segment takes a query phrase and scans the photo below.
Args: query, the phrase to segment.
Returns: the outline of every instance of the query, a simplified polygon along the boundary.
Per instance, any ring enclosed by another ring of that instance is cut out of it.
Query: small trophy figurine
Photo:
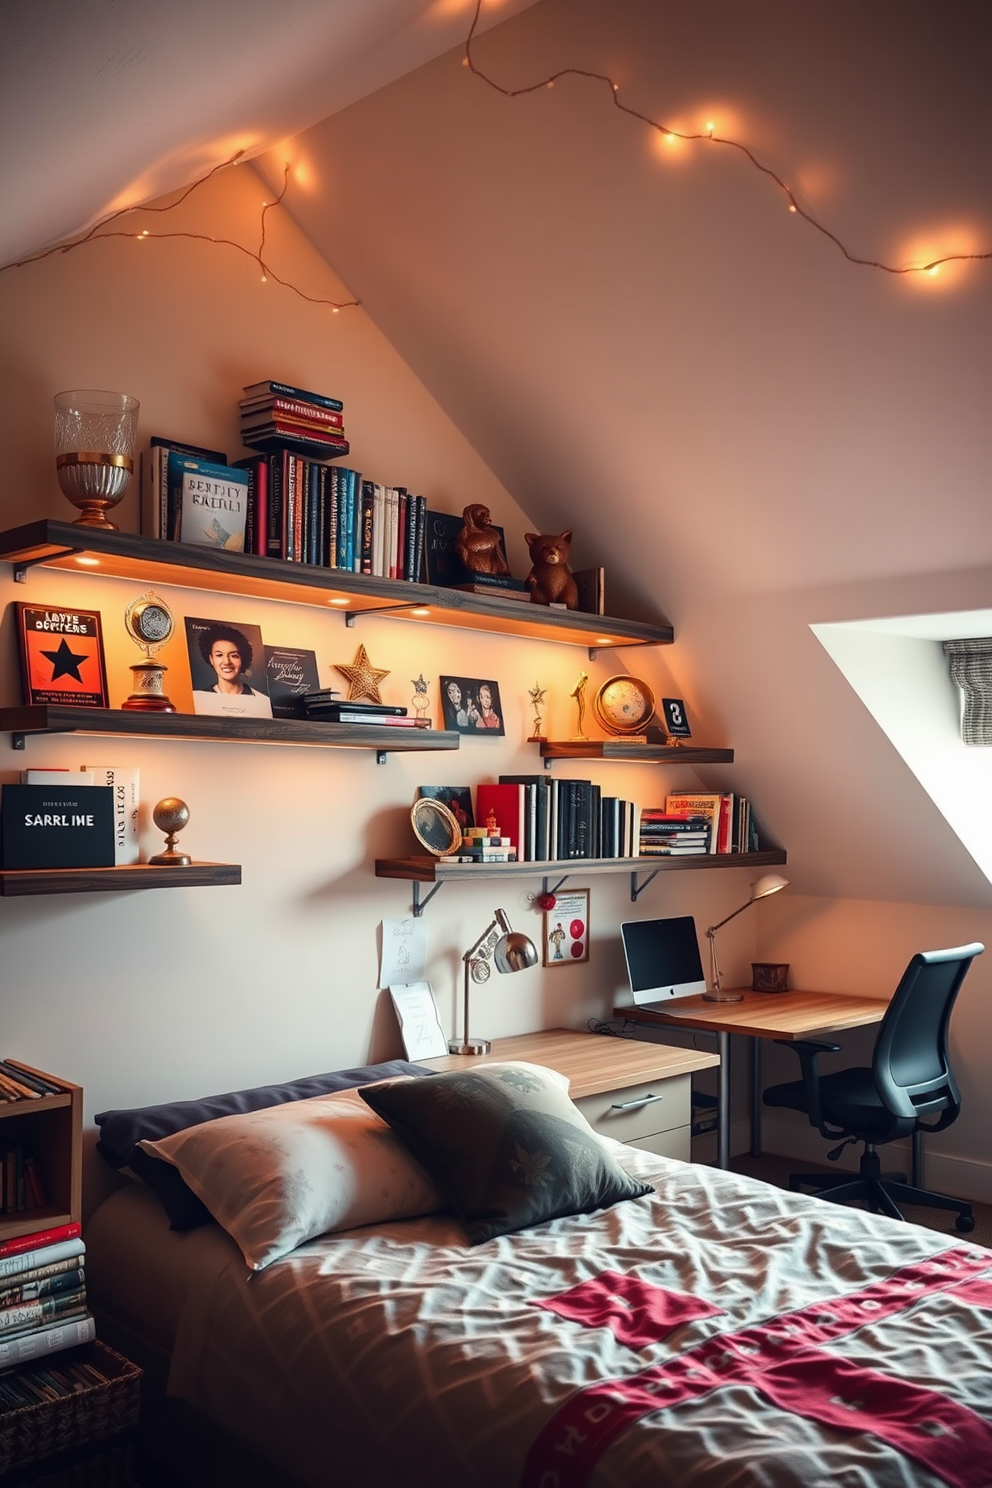
[[[585,699],[584,694],[586,685],[588,681],[588,675],[584,670],[579,676],[570,694],[576,701],[578,713],[577,722],[577,731],[572,737],[573,742],[586,742],[587,738],[583,730],[583,726],[585,707]]]
[[[146,659],[131,666],[134,691],[121,703],[124,710],[175,712],[175,707],[164,693],[163,676],[167,668],[151,658],[171,637],[174,630],[174,619],[169,609],[159,597],[149,591],[131,602],[125,613],[124,622],[129,635],[145,653]]]
[[[541,689],[540,684],[536,682],[534,687],[527,692],[530,698],[534,715],[531,734],[526,742],[544,742],[546,738],[542,731],[542,710],[546,695],[546,689]]]
[[[168,797],[158,802],[153,811],[152,818],[155,825],[166,834],[165,850],[149,859],[149,864],[163,866],[191,866],[192,860],[190,856],[176,849],[177,834],[188,824],[190,814],[188,806],[180,798]]]
[[[430,704],[428,692],[429,683],[424,679],[421,671],[418,679],[411,679],[415,689],[411,702],[418,723],[424,723],[426,712]]]

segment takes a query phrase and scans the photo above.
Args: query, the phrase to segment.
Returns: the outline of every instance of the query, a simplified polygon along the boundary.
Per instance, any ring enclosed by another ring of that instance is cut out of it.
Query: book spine
[[[50,1265],[58,1261],[83,1255],[85,1246],[79,1236],[0,1256],[0,1278],[18,1277],[41,1266]]]
[[[360,573],[361,557],[361,479],[359,473],[349,469],[346,476],[349,495],[348,571]]]
[[[270,412],[290,422],[300,421],[309,426],[343,429],[343,412],[290,398],[273,395],[270,399],[246,399],[241,401],[242,419]]]
[[[85,1274],[83,1263],[79,1257],[73,1257],[51,1265],[20,1273],[15,1281],[0,1286],[0,1310],[44,1295],[76,1290],[84,1286]]]
[[[54,1322],[40,1329],[9,1340],[0,1340],[0,1368],[6,1368],[27,1362],[33,1359],[93,1340],[97,1334],[93,1317],[86,1314],[79,1318],[60,1322]]]
[[[385,528],[386,516],[385,487],[380,483],[375,483],[374,520],[374,539],[373,574],[377,576],[384,576],[385,556]]]
[[[139,840],[139,769],[130,767],[86,766],[93,772],[93,784],[110,787],[113,792],[114,849],[116,865],[133,865],[140,861]]]
[[[298,563],[305,562],[304,537],[304,517],[306,509],[306,462],[298,455],[292,455],[292,482],[294,494],[293,523],[293,560]]]
[[[268,468],[268,504],[267,547],[268,557],[283,558],[283,458],[281,453],[275,453],[265,457]]]
[[[405,578],[406,532],[408,494],[405,488],[397,487],[397,526],[396,549],[396,570],[395,577],[401,580]]]
[[[361,483],[361,545],[360,570],[362,574],[372,575],[373,570],[375,485],[370,481],[364,479]]]
[[[4,1260],[66,1241],[74,1241],[81,1237],[81,1225],[77,1222],[68,1222],[66,1224],[12,1238],[0,1243],[0,1274],[4,1274],[3,1267]]]
[[[77,1314],[85,1309],[85,1295],[83,1287],[63,1295],[48,1295],[0,1309],[0,1336],[7,1337],[20,1333],[33,1331],[40,1325],[49,1321]]]
[[[343,411],[343,402],[339,399],[311,392],[277,381],[268,381],[247,386],[242,390],[247,394],[254,392],[268,392],[277,396],[284,396],[308,404],[336,411]]]

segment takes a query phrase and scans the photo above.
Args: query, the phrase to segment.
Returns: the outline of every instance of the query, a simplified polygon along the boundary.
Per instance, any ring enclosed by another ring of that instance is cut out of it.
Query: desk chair
[[[969,1204],[906,1184],[904,1173],[882,1174],[876,1146],[920,1132],[942,1131],[957,1118],[961,1098],[949,1063],[947,1032],[953,1005],[972,960],[985,949],[979,942],[959,947],[916,954],[910,962],[892,998],[876,1038],[871,1068],[852,1068],[821,1076],[816,1062],[821,1052],[839,1052],[839,1045],[807,1040],[780,1043],[798,1053],[803,1079],[770,1087],[764,1094],[765,1105],[802,1111],[824,1137],[844,1139],[827,1157],[834,1162],[849,1142],[865,1143],[858,1175],[790,1174],[790,1189],[812,1188],[820,1196],[834,1202],[865,1200],[870,1211],[904,1219],[897,1204],[917,1204],[958,1212],[955,1228],[962,1233],[975,1229],[972,1210]]]

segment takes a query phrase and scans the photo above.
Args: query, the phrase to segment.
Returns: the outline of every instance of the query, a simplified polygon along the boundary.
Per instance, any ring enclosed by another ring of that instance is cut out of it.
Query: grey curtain
[[[992,747],[992,637],[944,641],[943,648],[949,659],[951,677],[964,694],[964,709],[961,727],[962,738],[965,745]]]

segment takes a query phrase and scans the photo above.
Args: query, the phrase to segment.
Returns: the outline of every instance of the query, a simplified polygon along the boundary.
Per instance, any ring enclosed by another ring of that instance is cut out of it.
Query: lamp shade
[[[756,880],[751,889],[751,902],[771,895],[789,886],[789,880],[778,874],[772,873],[763,876]]]
[[[535,966],[538,960],[538,952],[530,938],[523,933],[511,931],[501,937],[494,948],[493,959],[497,970],[502,973],[515,972]]]

